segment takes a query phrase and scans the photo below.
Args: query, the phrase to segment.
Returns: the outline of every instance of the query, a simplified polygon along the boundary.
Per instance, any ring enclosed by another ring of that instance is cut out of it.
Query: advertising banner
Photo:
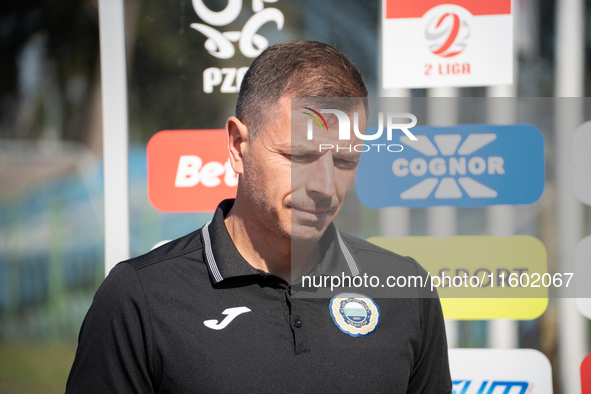
[[[591,298],[588,289],[591,282],[591,236],[587,236],[578,243],[575,250],[575,274],[578,298],[576,299],[577,307],[582,314],[589,319],[591,319]]]
[[[383,0],[382,34],[383,88],[418,88],[466,86],[486,86],[513,83],[513,24],[511,0],[484,1],[474,0],[419,0],[413,1]]]
[[[591,354],[586,356],[581,365],[580,371],[581,373],[581,378],[582,394],[591,394]]]
[[[159,132],[152,137],[148,143],[147,150],[147,174],[148,196],[152,205],[157,209],[164,212],[213,212],[221,200],[228,198],[234,198],[237,190],[238,178],[230,166],[226,138],[224,130],[169,130]]]
[[[363,152],[357,176],[357,195],[362,203],[371,208],[395,206],[422,208],[442,205],[460,207],[474,207],[501,204],[529,204],[539,200],[544,188],[544,140],[540,131],[534,126],[525,124],[503,126],[495,125],[461,125],[450,127],[417,126],[411,129],[417,140],[413,140],[404,135],[398,137],[403,149],[395,154],[385,154],[374,149]],[[382,136],[376,143],[387,144],[386,136]],[[369,129],[368,134],[374,133]]]
[[[575,194],[580,201],[588,205],[591,205],[591,154],[588,153],[591,151],[591,122],[586,122],[577,128],[574,135],[573,147],[574,157],[574,182]]]
[[[544,245],[536,238],[529,236],[496,237],[484,236],[457,236],[448,238],[436,237],[406,237],[402,238],[372,237],[368,241],[400,255],[413,257],[433,277],[432,281],[437,287],[445,317],[460,320],[479,320],[505,318],[527,320],[539,317],[546,309],[548,302],[548,291],[552,283],[550,275],[547,271],[547,257]]]
[[[252,11],[248,9],[247,3],[243,4],[242,0],[229,0],[225,8],[220,11],[210,9],[202,0],[193,0],[192,4],[195,12],[200,19],[201,23],[191,23],[190,27],[200,33],[207,38],[203,46],[213,58],[221,60],[224,67],[210,66],[203,71],[203,92],[208,94],[218,91],[222,93],[237,93],[250,61],[241,60],[242,66],[236,67],[237,61],[232,59],[239,53],[243,57],[253,59],[269,46],[268,38],[258,33],[262,26],[271,23],[275,25],[277,31],[281,31],[284,24],[284,15],[280,10],[264,3],[274,3],[278,0],[253,0],[251,5]],[[254,13],[246,20],[243,8]],[[233,30],[238,26],[241,30]]]
[[[528,393],[543,394],[549,394],[553,393],[551,364],[545,355],[536,350],[530,349],[449,349],[450,372],[451,372],[454,394],[524,394]]]

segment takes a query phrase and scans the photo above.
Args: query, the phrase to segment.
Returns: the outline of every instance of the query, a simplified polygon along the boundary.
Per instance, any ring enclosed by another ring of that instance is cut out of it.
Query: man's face
[[[285,97],[280,100],[278,109],[273,120],[266,123],[258,133],[256,140],[250,144],[248,154],[245,160],[243,179],[244,185],[244,194],[250,201],[255,211],[255,216],[265,228],[286,239],[296,242],[313,242],[319,240],[342,206],[355,177],[361,153],[341,149],[360,143],[351,130],[352,140],[338,141],[338,122],[336,116],[330,114],[324,115],[330,131],[322,130],[315,124],[313,140],[307,140],[307,126],[309,117],[300,111],[294,111],[292,119],[291,100]],[[365,112],[363,108],[358,108],[360,129],[365,130]],[[331,144],[336,148],[319,150],[319,144]],[[349,117],[353,120],[352,110]]]

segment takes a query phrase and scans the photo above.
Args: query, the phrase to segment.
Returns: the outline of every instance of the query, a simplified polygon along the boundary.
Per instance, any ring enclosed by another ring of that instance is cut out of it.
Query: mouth
[[[324,219],[328,216],[331,211],[329,209],[327,210],[313,210],[300,208],[292,206],[292,209],[298,212],[299,216],[300,216],[304,219],[305,219],[313,221],[323,220]]]

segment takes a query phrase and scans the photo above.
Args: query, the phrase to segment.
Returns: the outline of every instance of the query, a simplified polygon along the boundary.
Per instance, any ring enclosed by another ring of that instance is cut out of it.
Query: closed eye
[[[340,158],[335,158],[334,161],[336,167],[344,169],[353,169],[357,166],[358,162],[358,160],[348,160]]]

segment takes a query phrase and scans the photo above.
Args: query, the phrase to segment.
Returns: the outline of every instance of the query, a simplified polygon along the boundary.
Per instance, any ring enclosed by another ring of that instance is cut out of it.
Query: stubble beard
[[[279,214],[275,208],[271,205],[266,189],[260,186],[263,184],[261,180],[262,177],[260,171],[255,164],[252,149],[245,159],[245,164],[243,180],[243,191],[245,196],[253,207],[254,214],[253,216],[260,226],[283,239],[287,240],[291,240],[291,234],[281,224]]]
[[[261,187],[261,173],[254,162],[253,151],[251,150],[245,159],[245,165],[244,172],[246,176],[243,177],[243,192],[245,196],[253,206],[254,214],[253,216],[260,226],[268,230],[282,239],[289,241],[295,244],[310,244],[318,242],[322,236],[324,232],[311,231],[305,226],[293,226],[292,222],[289,223],[287,229],[281,222],[279,213],[272,203],[268,196],[266,189]]]

